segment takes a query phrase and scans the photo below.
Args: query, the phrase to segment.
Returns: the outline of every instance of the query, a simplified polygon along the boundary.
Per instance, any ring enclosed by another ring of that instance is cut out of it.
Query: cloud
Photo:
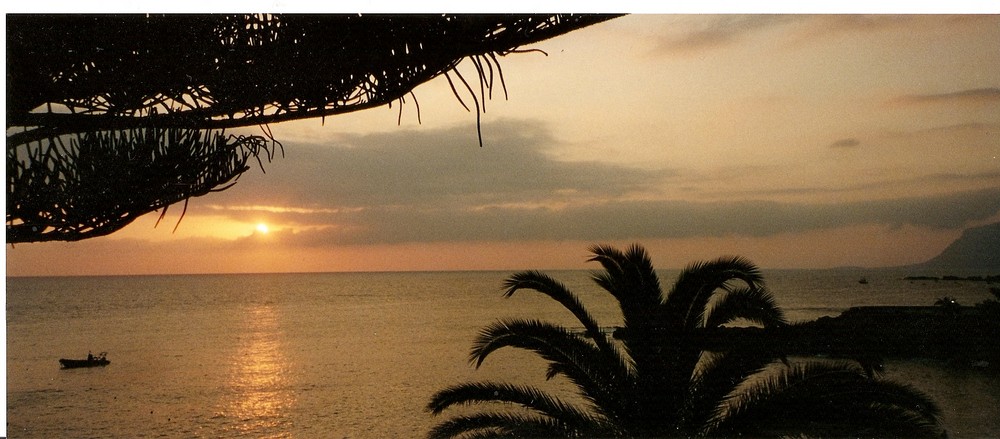
[[[561,200],[606,199],[650,191],[665,178],[676,173],[670,169],[640,170],[600,162],[559,161],[546,152],[560,145],[543,126],[533,122],[507,120],[483,125],[486,147],[478,147],[475,128],[467,125],[443,130],[403,130],[387,134],[345,135],[335,144],[318,146],[306,145],[285,145],[286,158],[272,163],[263,178],[240,182],[224,204],[231,206],[261,206],[274,205],[294,207],[303,215],[319,209],[394,208],[405,206],[469,207],[490,205],[556,203]]]
[[[969,89],[946,93],[928,94],[919,94],[905,95],[894,98],[889,101],[890,104],[905,105],[947,105],[972,103],[976,104],[991,103],[1000,103],[1000,88],[992,87]]]
[[[886,43],[894,45],[897,41],[891,35],[905,33],[909,44],[922,44],[926,42],[937,42],[945,35],[952,37],[967,30],[982,26],[988,27],[997,24],[997,17],[984,14],[955,14],[951,15],[931,14],[924,15],[914,14],[820,14],[817,15],[800,16],[802,25],[786,35],[789,42],[796,45],[807,44],[846,37],[875,38],[886,36],[893,38]]]
[[[856,138],[847,138],[845,139],[841,139],[834,142],[829,145],[830,148],[854,148],[860,145],[862,143]]]
[[[937,26],[944,22],[956,21],[939,16],[894,15],[890,14],[867,15],[863,14],[833,14],[829,15],[815,15],[811,16],[810,26],[801,30],[798,38],[810,39],[827,38],[844,34],[869,34],[882,31],[906,28],[913,32],[923,31],[927,26]]]
[[[674,23],[674,27],[666,30],[656,38],[654,53],[663,54],[691,53],[706,50],[716,50],[739,42],[755,34],[777,26],[800,20],[802,16],[783,14],[745,15],[732,15],[695,16],[689,20]]]
[[[891,227],[895,230],[955,230],[996,217],[1000,206],[1000,187],[951,195],[830,204],[786,203],[766,201],[743,201],[703,203],[684,201],[618,201],[582,205],[559,209],[507,209],[465,210],[449,208],[429,208],[417,211],[387,208],[329,214],[328,221],[339,221],[355,227],[279,231],[232,240],[205,238],[190,238],[156,242],[134,239],[100,238],[77,243],[42,243],[8,248],[8,271],[17,275],[106,273],[121,270],[130,273],[194,272],[255,272],[301,270],[359,269],[411,267],[413,263],[374,261],[369,253],[391,260],[390,249],[449,248],[451,262],[469,243],[528,245],[532,242],[545,242],[547,247],[558,246],[560,242],[657,241],[675,238],[721,238],[731,242],[733,237],[760,238],[803,235],[818,231]],[[434,254],[427,254],[419,267],[435,268]],[[803,261],[785,263],[790,267]],[[54,267],[51,260],[63,261]]]
[[[955,192],[966,192],[996,185],[1000,180],[1000,171],[963,173],[953,172],[942,172],[914,175],[903,177],[889,177],[873,180],[844,181],[838,186],[820,185],[768,188],[742,188],[724,187],[700,191],[704,196],[716,199],[787,199],[789,195],[798,198],[831,198],[842,199],[853,194],[870,194],[912,192],[914,187],[927,186],[936,188],[939,194],[945,187],[962,188]]]
[[[1000,211],[1000,188],[946,195],[826,204],[792,203],[768,201],[727,201],[706,203],[687,201],[636,201],[620,200],[571,206],[560,209],[535,208],[529,209],[494,208],[481,210],[445,208],[405,209],[381,208],[341,215],[331,221],[352,225],[344,228],[320,229],[283,236],[280,240],[307,246],[381,244],[427,242],[642,239],[739,236],[758,237],[859,225],[878,224],[896,227],[907,225],[943,229],[958,229],[971,222],[987,219]]]
[[[953,229],[995,214],[1000,206],[1000,189],[964,192],[953,195],[832,203],[781,202],[765,200],[785,190],[807,195],[849,192],[877,193],[882,188],[909,184],[905,179],[857,183],[853,186],[743,190],[736,186],[726,189],[728,195],[715,202],[668,199],[663,188],[688,178],[675,169],[647,169],[597,162],[560,160],[548,152],[561,146],[544,125],[534,122],[505,120],[483,126],[487,146],[480,148],[471,125],[439,130],[403,130],[386,134],[347,135],[331,146],[286,145],[286,158],[270,165],[266,177],[246,180],[202,206],[192,206],[191,213],[204,210],[252,223],[267,215],[269,223],[287,225],[287,230],[270,232],[277,242],[306,246],[485,241],[634,239],[740,235],[762,236],[865,224],[912,225]],[[969,187],[997,175],[940,172],[912,177],[917,180],[963,183],[957,187]],[[849,148],[861,144],[857,137],[835,141],[830,147]]]
[[[653,43],[653,54],[665,55],[692,54],[735,46],[779,27],[788,28],[774,41],[795,46],[855,35],[867,38],[882,32],[898,32],[902,30],[915,39],[938,39],[943,32],[953,34],[967,27],[988,26],[997,22],[997,17],[985,14],[927,15],[901,14],[755,14],[751,15],[723,14],[682,16],[658,30]]]
[[[301,214],[324,213],[338,213],[343,209],[327,208],[291,207],[283,206],[261,205],[228,205],[212,204],[203,207],[210,210],[225,211],[261,212],[278,213],[292,213]]]
[[[550,151],[561,145],[543,125],[528,121],[507,121],[483,126],[488,145],[479,149],[474,126],[342,137],[336,144],[321,146],[285,144],[287,158],[271,163],[265,176],[254,171],[228,191],[193,200],[187,215],[223,216],[252,226],[261,220],[273,227],[270,233],[231,240],[197,237],[154,242],[113,236],[72,245],[68,258],[84,261],[97,253],[129,260],[136,272],[157,272],[165,260],[183,259],[200,270],[215,271],[268,271],[272,262],[305,259],[317,254],[337,254],[337,249],[482,243],[637,241],[695,238],[766,237],[865,227],[909,227],[955,230],[995,217],[1000,209],[1000,185],[989,184],[1000,176],[993,168],[979,172],[936,168],[936,172],[880,181],[861,181],[839,186],[746,188],[737,179],[720,182],[722,196],[699,199],[669,199],[663,188],[681,186],[689,176],[674,169],[644,169],[606,163],[558,160]],[[846,199],[839,192],[878,193],[887,186],[909,188],[919,180],[935,187],[939,195],[828,203],[779,201],[782,190],[834,199]],[[15,270],[43,261],[55,246],[39,247],[37,259],[34,244],[17,253]],[[936,132],[980,130],[977,124],[932,129]],[[988,188],[941,195],[942,187],[973,187]],[[789,171],[776,166],[759,171],[767,175]],[[848,145],[853,138],[839,140]]]

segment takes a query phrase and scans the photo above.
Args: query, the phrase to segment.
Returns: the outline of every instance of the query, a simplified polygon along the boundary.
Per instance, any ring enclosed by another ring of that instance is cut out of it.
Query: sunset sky
[[[543,53],[513,54],[500,59],[508,96],[498,86],[482,115],[483,148],[478,146],[475,114],[465,111],[443,77],[415,89],[421,119],[414,104],[396,105],[340,116],[271,125],[274,136],[284,144],[285,156],[245,173],[232,189],[193,199],[179,224],[181,205],[172,206],[157,228],[155,212],[110,236],[78,242],[7,245],[7,275],[39,275],[569,268],[586,268],[587,247],[593,243],[644,244],[660,268],[679,267],[696,260],[738,253],[771,268],[873,267],[918,263],[933,257],[969,227],[1000,221],[1000,15],[635,15],[620,18],[533,45]],[[471,64],[461,65],[465,77],[475,77]]]

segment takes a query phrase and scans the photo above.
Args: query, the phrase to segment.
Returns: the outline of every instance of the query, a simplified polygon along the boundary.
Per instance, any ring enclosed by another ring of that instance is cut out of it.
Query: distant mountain
[[[1000,222],[988,225],[965,230],[961,236],[938,255],[926,262],[912,267],[923,270],[932,270],[938,272],[950,271],[959,272],[981,272],[981,274],[1000,274]]]

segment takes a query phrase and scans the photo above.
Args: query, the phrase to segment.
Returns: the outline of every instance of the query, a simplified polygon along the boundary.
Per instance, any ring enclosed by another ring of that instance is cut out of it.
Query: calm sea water
[[[495,353],[479,371],[467,364],[467,353],[479,328],[505,316],[535,317],[574,326],[573,317],[553,301],[527,291],[505,300],[499,287],[507,272],[460,272],[444,273],[283,274],[46,278],[7,278],[7,432],[11,438],[93,437],[299,437],[363,438],[422,437],[438,420],[423,409],[434,391],[468,380],[501,379],[534,383],[559,391],[570,390],[566,382],[544,382],[545,364],[529,354],[515,351]],[[899,281],[900,273],[836,271],[766,271],[769,285],[793,321],[834,314],[855,305],[930,305],[937,297],[950,296],[971,305],[990,297],[985,284],[970,282]],[[1000,378],[974,370],[951,370],[929,361],[890,363],[888,377],[913,384],[936,398],[944,408],[944,421],[952,437],[1000,437]],[[580,294],[605,327],[621,324],[614,304],[589,282],[585,271],[550,272]],[[91,369],[59,369],[58,358],[84,358],[88,351],[107,351],[111,366]],[[868,276],[869,285],[858,284],[860,275]],[[672,275],[663,273],[665,286]]]

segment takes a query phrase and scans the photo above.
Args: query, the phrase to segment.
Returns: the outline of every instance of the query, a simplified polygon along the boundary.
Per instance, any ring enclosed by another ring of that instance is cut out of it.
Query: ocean
[[[361,273],[7,278],[7,435],[12,438],[145,438],[157,437],[350,438],[422,437],[448,414],[436,418],[423,409],[434,392],[459,382],[490,379],[536,384],[560,392],[572,390],[566,382],[544,380],[545,364],[527,352],[499,350],[478,370],[468,363],[468,352],[479,329],[501,317],[531,317],[578,327],[571,314],[550,299],[527,291],[503,299],[501,282],[510,272],[416,272],[412,273]],[[931,305],[938,297],[949,296],[968,306],[991,297],[984,282],[902,280],[898,271],[857,270],[764,270],[768,285],[792,321],[812,319],[862,305]],[[890,361],[886,378],[911,384],[935,398],[943,408],[943,422],[951,437],[1000,437],[1000,376],[973,369],[950,368],[932,361]],[[588,280],[588,271],[551,271],[582,297],[604,327],[621,324],[614,302]],[[60,369],[58,358],[82,358],[105,351],[112,363],[104,368]],[[672,272],[662,272],[664,290],[672,281]]]

